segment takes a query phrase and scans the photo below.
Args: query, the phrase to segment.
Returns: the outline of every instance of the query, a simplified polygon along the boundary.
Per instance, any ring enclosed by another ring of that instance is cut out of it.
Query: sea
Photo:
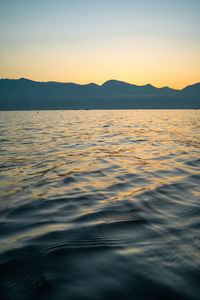
[[[59,111],[0,111],[0,118],[0,300],[27,300],[31,299],[64,300],[133,300],[181,299],[200,300],[200,110],[69,110]]]

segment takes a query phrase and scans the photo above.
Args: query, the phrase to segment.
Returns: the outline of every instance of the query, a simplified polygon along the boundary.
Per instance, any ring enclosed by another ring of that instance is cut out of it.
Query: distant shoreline
[[[157,88],[149,84],[143,86],[139,86],[116,80],[109,80],[100,86],[93,83],[85,85],[80,85],[72,83],[44,82],[39,82],[33,81],[23,78],[18,80],[4,79],[0,80],[0,110],[85,110],[89,109],[93,110],[100,109],[200,109],[200,82],[180,90],[176,90],[168,87],[161,88]]]
[[[107,110],[105,111],[111,110],[109,111],[115,110],[113,111],[120,110],[124,110],[122,111],[128,110],[126,111],[135,110],[133,111],[142,110],[200,110],[200,108],[136,108],[129,108],[131,109],[123,108],[108,108],[104,109],[8,109],[6,110],[0,109],[0,112],[12,112],[33,111],[37,112],[48,111],[99,111],[103,110],[101,111]]]

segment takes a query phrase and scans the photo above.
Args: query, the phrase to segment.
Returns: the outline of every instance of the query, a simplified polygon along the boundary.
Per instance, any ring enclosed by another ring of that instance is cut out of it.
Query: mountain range
[[[164,109],[200,109],[200,83],[188,86],[181,90],[172,89],[168,87],[157,88],[149,84],[141,86],[130,84],[122,81],[114,80],[107,81],[101,85],[98,85],[94,83],[83,85],[72,83],[63,83],[51,81],[47,82],[38,82],[23,78],[19,79],[0,79],[0,110],[23,110],[56,109]]]

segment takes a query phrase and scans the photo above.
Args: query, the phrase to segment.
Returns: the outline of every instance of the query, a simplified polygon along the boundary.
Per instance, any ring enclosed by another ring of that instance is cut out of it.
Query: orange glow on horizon
[[[115,79],[138,85],[151,84],[156,87],[168,86],[177,89],[181,89],[189,85],[200,82],[200,63],[199,14],[200,2],[195,0],[188,1],[182,0],[180,5],[179,1],[114,1],[66,1],[62,0],[56,1],[43,0],[34,2],[24,0],[19,2],[14,0],[12,8],[8,1],[4,1],[0,4],[1,38],[0,61],[0,78],[26,78],[37,81],[47,81],[70,82],[85,84],[92,82],[100,85],[107,80]]]
[[[199,53],[197,45],[187,45],[183,42],[161,40],[136,37],[134,41],[130,41],[126,38],[122,41],[116,38],[111,41],[106,40],[95,41],[85,44],[81,41],[77,41],[77,44],[68,45],[64,43],[51,44],[51,42],[42,44],[38,43],[31,44],[27,46],[27,50],[25,53],[22,47],[5,49],[2,51],[2,55],[0,59],[1,65],[0,78],[20,78],[22,77],[37,81],[47,81],[70,82],[81,84],[86,84],[92,82],[100,85],[109,79],[114,79],[138,85],[151,84],[156,87],[161,87],[168,86],[176,89],[180,89],[200,81],[200,68]]]
[[[155,87],[157,88],[168,87],[174,89],[180,90],[190,85],[192,85],[200,82],[200,78],[198,81],[198,78],[193,80],[192,81],[188,79],[187,81],[183,79],[176,82],[172,80],[170,81],[159,80],[161,81],[156,80],[152,80],[136,79],[132,80],[131,78],[126,78],[124,77],[122,78],[118,76],[94,80],[92,77],[84,80],[80,78],[74,77],[64,79],[63,77],[58,75],[53,77],[47,76],[31,76],[31,74],[24,75],[16,74],[16,76],[11,76],[4,74],[6,75],[2,75],[0,79],[17,79],[24,78],[35,81],[42,82],[54,81],[56,82],[67,83],[72,82],[76,84],[85,85],[90,83],[94,83],[98,85],[102,85],[105,82],[109,80],[116,80],[139,86],[144,86],[142,85],[150,84]]]

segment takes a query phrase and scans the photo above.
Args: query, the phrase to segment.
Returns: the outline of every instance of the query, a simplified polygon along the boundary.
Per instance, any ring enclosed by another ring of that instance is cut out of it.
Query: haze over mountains
[[[0,79],[0,110],[17,110],[62,109],[138,109],[142,108],[146,109],[155,108],[200,108],[200,83],[189,86],[181,90],[177,90],[166,87],[162,88],[157,88],[149,84],[143,86],[139,86],[116,80],[110,80],[101,85],[93,83],[82,85],[71,83],[47,82],[39,82],[23,78],[19,79]]]

